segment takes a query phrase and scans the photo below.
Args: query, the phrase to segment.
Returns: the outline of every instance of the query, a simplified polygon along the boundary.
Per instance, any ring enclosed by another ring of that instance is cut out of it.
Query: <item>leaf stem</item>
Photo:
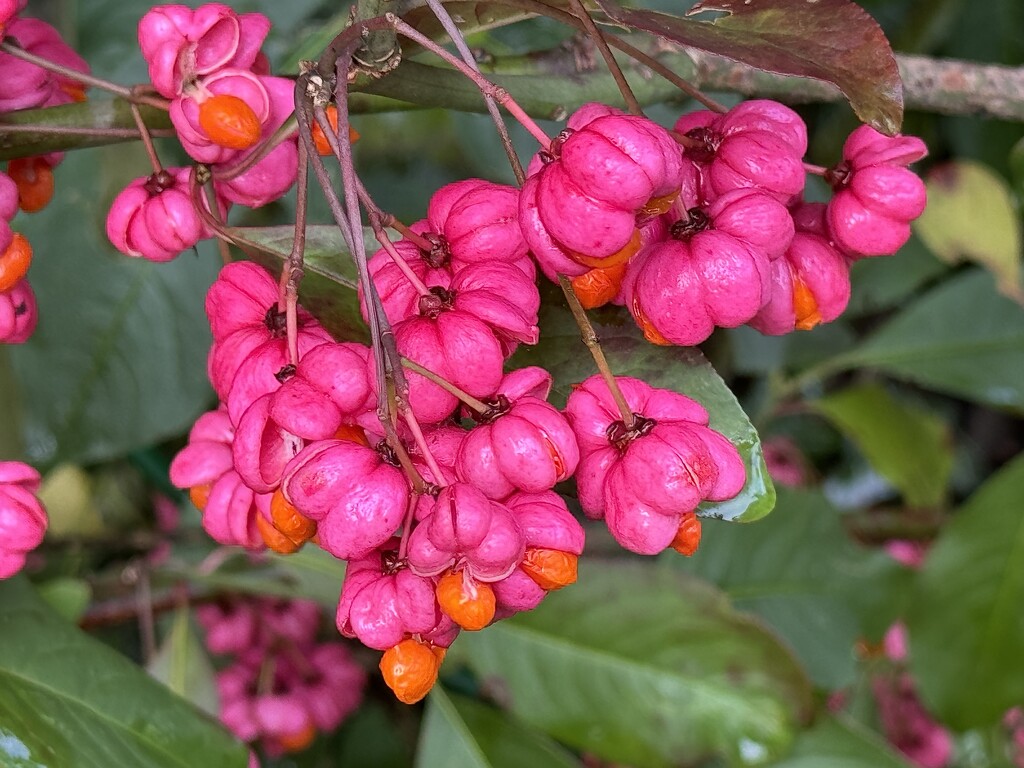
[[[611,51],[605,37],[598,28],[580,0],[569,0],[569,5],[575,17],[582,23],[582,27],[586,34],[596,45],[617,86],[630,113],[639,116],[644,115],[643,110],[627,81],[622,70]]]
[[[402,357],[401,362],[404,367],[422,376],[454,396],[467,406],[477,413],[482,414],[492,410],[480,400],[470,395],[463,390],[434,372],[422,366],[409,358]]]
[[[131,88],[119,85],[110,81],[86,74],[31,53],[17,45],[10,42],[0,42],[0,51],[57,74],[64,78],[113,93],[131,102],[147,104],[165,111],[169,109],[169,103],[166,99],[153,97],[137,93]]]
[[[590,352],[599,371],[623,419],[623,423],[628,430],[634,426],[635,416],[620,388],[601,347],[596,333],[572,286],[571,281],[565,274],[559,274],[559,283],[565,296],[575,320],[581,332],[582,340]]]

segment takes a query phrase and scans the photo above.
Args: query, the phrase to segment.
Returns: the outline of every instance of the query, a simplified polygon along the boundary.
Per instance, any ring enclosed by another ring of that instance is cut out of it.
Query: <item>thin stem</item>
[[[696,87],[676,74],[654,57],[627,43],[616,35],[606,34],[605,39],[609,44],[650,69],[691,97],[711,110],[722,114],[728,111],[725,106],[707,96]],[[562,23],[584,29],[584,21],[571,14],[535,0],[499,0],[500,4],[525,10],[554,19]]]
[[[403,415],[407,425],[412,433],[415,442],[425,462],[433,477],[435,485],[442,486],[447,485],[446,478],[431,451],[426,441],[419,423],[410,409],[405,409]]]
[[[295,221],[292,247],[282,273],[283,296],[285,303],[287,337],[290,363],[294,365],[298,365],[297,315],[298,291],[304,272],[304,255],[306,240],[308,197],[308,146],[302,142],[298,148],[298,162]]]
[[[419,494],[413,493],[410,497],[407,503],[407,510],[403,521],[402,530],[397,557],[399,562],[403,562],[407,556],[408,542],[411,531],[416,506],[417,506]]]
[[[134,93],[132,89],[76,70],[31,53],[10,42],[1,42],[0,51],[57,74],[64,78],[113,93],[131,102],[144,103],[165,110],[169,110],[169,104],[167,100]]]
[[[262,142],[252,151],[233,163],[214,167],[212,171],[214,178],[220,181],[228,181],[241,175],[263,160],[272,150],[295,133],[297,122],[293,113],[272,135]]]
[[[454,396],[467,406],[476,412],[482,414],[491,410],[485,403],[472,396],[434,372],[407,358],[402,357],[401,362],[404,367],[422,376]]]
[[[568,0],[574,16],[580,20],[587,35],[595,43],[603,58],[630,112],[635,115],[642,116],[643,110],[610,49],[607,42],[580,0]]]
[[[430,290],[422,280],[417,276],[403,256],[399,253],[381,225],[379,215],[370,215],[370,223],[377,239],[395,264],[421,297],[430,295]]]
[[[488,111],[492,118],[518,185],[522,186],[525,180],[525,173],[511,140],[507,125],[501,115],[497,102],[493,96],[486,94],[484,96]],[[452,41],[460,55],[467,65],[479,72],[479,67],[463,36],[452,18],[440,0],[427,0],[428,5]]]
[[[405,239],[413,243],[422,251],[429,253],[435,245],[421,235],[413,231],[406,225],[390,214],[385,214],[382,220],[382,224],[386,227],[394,229],[400,233]]]
[[[824,176],[828,173],[828,169],[822,166],[804,162],[803,165],[804,169],[807,173],[820,176]]]
[[[695,149],[703,146],[702,142],[698,140],[674,130],[669,131],[669,132],[675,142],[686,149]]]
[[[139,131],[140,136],[155,174],[159,174],[163,171],[163,167],[156,150],[151,136],[138,107],[135,103],[130,103],[130,108],[131,112]]]
[[[23,123],[8,123],[0,122],[0,136],[6,133],[25,133],[55,135],[82,136],[91,136],[109,138],[139,138],[140,134],[137,129],[127,128],[100,128],[76,126],[63,126]],[[170,129],[152,129],[149,134],[156,137],[174,137],[177,133]]]
[[[550,138],[516,102],[506,90],[495,85],[485,78],[475,69],[470,67],[393,14],[387,14],[385,18],[392,23],[398,33],[412,40],[439,57],[472,81],[484,96],[490,95],[499,103],[546,149],[550,144]]]
[[[559,283],[565,296],[575,320],[581,332],[582,339],[593,357],[595,363],[611,394],[622,417],[624,425],[628,429],[632,428],[635,418],[634,414],[622,392],[600,346],[598,338],[572,286],[570,279],[565,275],[559,273]]]

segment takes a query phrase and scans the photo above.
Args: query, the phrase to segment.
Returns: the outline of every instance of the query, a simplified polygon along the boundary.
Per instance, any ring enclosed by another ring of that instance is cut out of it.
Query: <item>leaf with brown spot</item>
[[[902,83],[895,58],[882,29],[868,13],[850,0],[705,0],[694,5],[685,15],[690,16],[705,12],[721,12],[728,14],[710,21],[695,20],[648,10],[623,9],[613,0],[596,0],[611,21],[679,43],[733,59],[770,72],[808,77],[832,83],[842,91],[860,119],[889,136],[899,132],[903,115]]]

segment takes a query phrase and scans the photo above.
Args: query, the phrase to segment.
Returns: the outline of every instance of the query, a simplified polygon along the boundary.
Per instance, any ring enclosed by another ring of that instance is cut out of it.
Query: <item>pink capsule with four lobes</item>
[[[401,525],[410,499],[408,482],[400,469],[384,461],[377,451],[351,441],[325,440],[309,444],[287,465],[281,485],[285,498],[303,515],[318,523],[317,531],[321,547],[340,559],[362,558],[387,542]]]
[[[520,222],[529,246],[535,247],[531,240],[546,241],[571,259],[589,266],[610,266],[614,256],[624,262],[635,250],[637,215],[653,204],[676,197],[683,182],[683,165],[680,150],[667,131],[645,118],[614,112],[603,106],[583,105],[584,120],[570,119],[568,128],[530,166],[535,183],[525,185],[520,202]]]
[[[429,515],[418,524],[409,538],[408,563],[413,572],[423,576],[436,576],[451,568],[463,571],[470,578],[483,582],[494,582],[508,576],[522,560],[525,550],[525,538],[511,510],[502,504],[489,499],[481,492],[469,484],[457,482],[442,489]]]
[[[84,100],[84,86],[78,81],[57,75],[50,71],[5,53],[0,53],[0,70],[4,75],[0,80],[0,112],[4,112],[58,105]],[[64,41],[57,30],[43,21],[32,18],[13,18],[2,32],[15,43],[28,52],[72,70],[86,74],[90,72],[88,64],[72,49]]]
[[[628,264],[622,290],[626,305],[647,339],[659,344],[695,345],[707,339],[715,327],[735,327],[752,319],[768,298],[771,287],[771,262],[784,252],[793,238],[793,222],[785,206],[769,196],[755,190],[736,189],[718,197],[707,210],[691,209],[687,217],[672,226],[673,239],[646,247]]]
[[[743,188],[756,188],[784,203],[803,190],[806,176],[803,166],[803,157],[807,149],[807,132],[803,120],[791,109],[772,100],[749,100],[741,103],[724,114],[717,116],[705,110],[680,116],[674,129],[691,141],[684,155],[697,166],[703,178],[702,189],[707,202],[731,190]]]
[[[927,200],[927,192],[923,181],[905,166],[927,156],[927,147],[921,139],[911,136],[888,137],[863,124],[851,133],[843,147],[843,161],[830,170],[826,178],[832,183],[835,193],[827,208],[828,224],[836,244],[853,258],[894,254],[910,238],[910,222],[923,213]]]
[[[557,483],[570,478],[580,458],[574,435],[564,416],[550,404],[535,397],[523,396],[512,401],[499,395],[499,415],[471,430],[461,444],[455,466],[459,479],[471,484],[492,499],[502,500],[516,491],[540,492],[551,489]]]
[[[26,342],[31,336],[35,329],[38,322],[38,311],[35,295],[30,286],[28,280],[23,278],[16,283],[10,290],[0,294],[0,343],[9,344],[20,344]]]
[[[181,5],[156,5],[144,15],[137,26],[140,47],[149,67],[150,78],[157,92],[172,100],[197,78],[213,74],[224,68],[251,69],[258,66],[260,48],[271,27],[270,21],[263,14],[253,13],[238,14],[229,7],[219,3],[208,3],[194,10]]]
[[[708,427],[708,414],[700,404],[682,395],[653,387],[640,380],[617,376],[617,381],[634,416],[632,425],[626,425],[604,381],[595,375],[576,388],[570,396],[565,411],[580,446],[581,459],[576,478],[581,506],[588,516],[605,519],[611,533],[623,547],[639,554],[656,554],[671,545],[686,514],[692,513],[702,501],[724,501],[737,495],[745,483],[745,468],[737,449],[721,434]]]
[[[518,223],[518,189],[478,179],[467,179],[444,186],[434,193],[428,205],[427,222],[431,232],[443,237],[451,258],[457,262],[497,261],[502,262],[515,262],[525,258],[528,250]]]
[[[247,408],[239,419],[232,447],[234,467],[245,484],[259,494],[270,494],[280,485],[284,470],[289,461],[297,455],[306,444],[304,440],[281,427],[271,416],[271,406],[272,394],[268,393],[259,397]]]
[[[418,575],[397,560],[397,542],[393,542],[394,546],[386,546],[383,551],[374,551],[364,557],[350,561],[347,568],[336,615],[336,624],[342,636],[357,638],[368,647],[383,651],[389,649],[410,635],[431,633],[442,624],[450,624],[450,620],[440,611],[435,594],[436,579]]]
[[[369,381],[370,349],[364,345],[353,343],[327,343],[314,348],[300,358],[294,376],[286,380],[271,397],[269,414],[281,428],[305,440],[320,440],[332,437],[344,423],[355,423],[357,417],[375,408],[375,398]]]
[[[0,32],[13,20],[20,11],[24,9],[27,4],[27,0],[0,0]]]
[[[46,511],[37,496],[41,480],[39,473],[27,464],[14,461],[0,461],[0,579],[5,579],[14,575],[24,567],[27,554],[41,544],[48,526]]]
[[[190,189],[190,168],[170,168],[158,173],[136,179],[115,198],[108,213],[106,231],[109,241],[123,254],[156,262],[170,261],[202,240],[213,236],[213,232],[205,223],[193,204]],[[221,196],[217,200],[220,218],[227,216],[228,204]],[[211,210],[204,194],[203,201],[206,212]]]

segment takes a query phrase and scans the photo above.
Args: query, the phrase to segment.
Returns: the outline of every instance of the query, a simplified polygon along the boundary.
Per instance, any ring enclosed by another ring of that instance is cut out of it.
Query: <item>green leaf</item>
[[[802,669],[779,642],[756,623],[732,610],[720,591],[650,562],[638,564],[584,559],[578,584],[551,595],[536,609],[497,624],[480,633],[464,633],[458,642],[471,668],[498,700],[509,702],[513,714],[571,746],[609,760],[641,768],[698,763],[715,754],[734,764],[762,763],[786,752],[798,724],[808,716],[809,686]]]
[[[779,488],[776,508],[772,515],[754,526],[734,526],[708,521],[705,526],[700,549],[689,559],[670,552],[662,560],[676,568],[712,582],[725,591],[738,609],[756,613],[783,637],[797,653],[817,687],[833,690],[852,684],[855,673],[854,645],[866,632],[860,606],[847,598],[851,593],[888,594],[898,588],[892,578],[899,569],[895,562],[886,557],[888,568],[875,568],[875,554],[851,543],[842,526],[839,514],[819,491]]]
[[[52,609],[68,622],[77,623],[88,608],[92,595],[92,588],[86,580],[66,577],[53,579],[37,585],[37,590],[41,598],[49,604]]]
[[[149,673],[175,693],[216,718],[219,709],[219,700],[214,678],[214,669],[205,647],[192,625],[188,608],[183,607],[176,610],[171,628],[159,650],[147,666]]]
[[[449,693],[437,685],[429,696],[415,764],[419,768],[433,768],[437,766],[452,768],[572,768],[580,765],[569,753],[544,734],[506,714],[466,697]]]
[[[307,229],[304,261],[306,273],[300,288],[300,300],[336,338],[343,340],[368,340],[368,332],[360,314],[356,289],[359,281],[356,268],[339,229],[332,225],[309,225]],[[290,255],[294,233],[294,225],[265,227],[237,227],[226,230],[233,241],[264,266],[276,273],[280,271],[282,264]],[[372,230],[367,226],[363,231],[368,254],[374,253],[379,247]],[[397,233],[390,233],[397,239]]]
[[[911,669],[926,705],[944,722],[959,730],[996,724],[1006,710],[1024,700],[1024,569],[1024,457],[1019,457],[988,480],[958,511],[929,554],[918,581],[907,620],[911,651]]]
[[[831,370],[865,367],[877,368],[925,387],[994,406],[1024,412],[1024,309],[996,292],[991,275],[981,270],[971,270],[952,278],[918,299],[852,351],[838,356],[824,366]]]
[[[248,752],[213,720],[173,694],[124,657],[65,622],[41,601],[24,578],[16,578],[0,583],[0,764],[48,768],[111,768],[118,765],[139,768],[245,768]]]
[[[1024,303],[1024,286],[1021,267],[1021,223],[1007,182],[984,164],[968,160],[959,160],[944,164],[932,170],[927,177],[928,205],[915,224],[915,231],[929,249],[942,260],[952,264],[965,260],[980,263],[995,275],[1000,292],[1020,303]]]
[[[852,263],[850,272],[852,291],[849,305],[844,315],[847,319],[900,307],[917,291],[924,285],[948,271],[948,266],[934,257],[917,236],[912,235],[907,244],[892,258],[865,258]]]
[[[712,21],[697,21],[650,10],[621,8],[612,0],[598,0],[598,4],[611,20],[628,27],[649,32],[669,40],[730,58],[770,72],[814,78],[834,84],[845,94],[858,117],[882,132],[891,135],[899,132],[903,116],[902,83],[895,58],[882,29],[860,6],[848,0],[705,0],[694,5],[686,16],[718,10],[727,14]]]
[[[802,733],[797,740],[792,753],[785,759],[773,765],[773,768],[911,768],[911,764],[898,755],[880,736],[847,718],[830,715],[821,718],[813,728]]]
[[[883,386],[876,384],[863,384],[840,390],[812,403],[811,407],[823,415],[856,444],[870,464],[900,491],[908,505],[915,507],[937,507],[944,503],[953,466],[953,446],[947,423],[936,414],[897,399]]]
[[[157,264],[116,254],[103,234],[108,203],[133,172],[144,172],[144,156],[110,148],[71,153],[55,173],[60,191],[46,211],[16,220],[15,226],[36,246],[30,280],[38,298],[40,322],[31,342],[8,350],[19,383],[28,456],[37,464],[69,459],[84,463],[110,458],[183,432],[207,406],[211,393],[205,374],[210,335],[203,308],[206,291],[219,270],[219,260],[184,254],[169,264]]]
[[[3,426],[0,430],[0,461],[24,460],[24,451],[21,430],[21,415],[22,409],[17,384],[8,355],[8,345],[0,345],[0,422]]]
[[[710,427],[725,435],[738,449],[745,465],[747,480],[740,494],[726,502],[702,504],[698,511],[702,516],[749,522],[767,515],[774,506],[775,492],[764,463],[758,434],[729,388],[697,348],[660,347],[648,343],[625,313],[614,309],[590,314],[614,375],[638,377],[654,386],[681,393],[701,403],[710,413]],[[573,385],[596,373],[593,361],[583,345],[577,328],[567,308],[556,303],[553,292],[547,291],[541,310],[541,341],[536,347],[521,347],[511,361],[513,367],[539,365],[549,370],[554,378],[552,402],[562,408]]]

